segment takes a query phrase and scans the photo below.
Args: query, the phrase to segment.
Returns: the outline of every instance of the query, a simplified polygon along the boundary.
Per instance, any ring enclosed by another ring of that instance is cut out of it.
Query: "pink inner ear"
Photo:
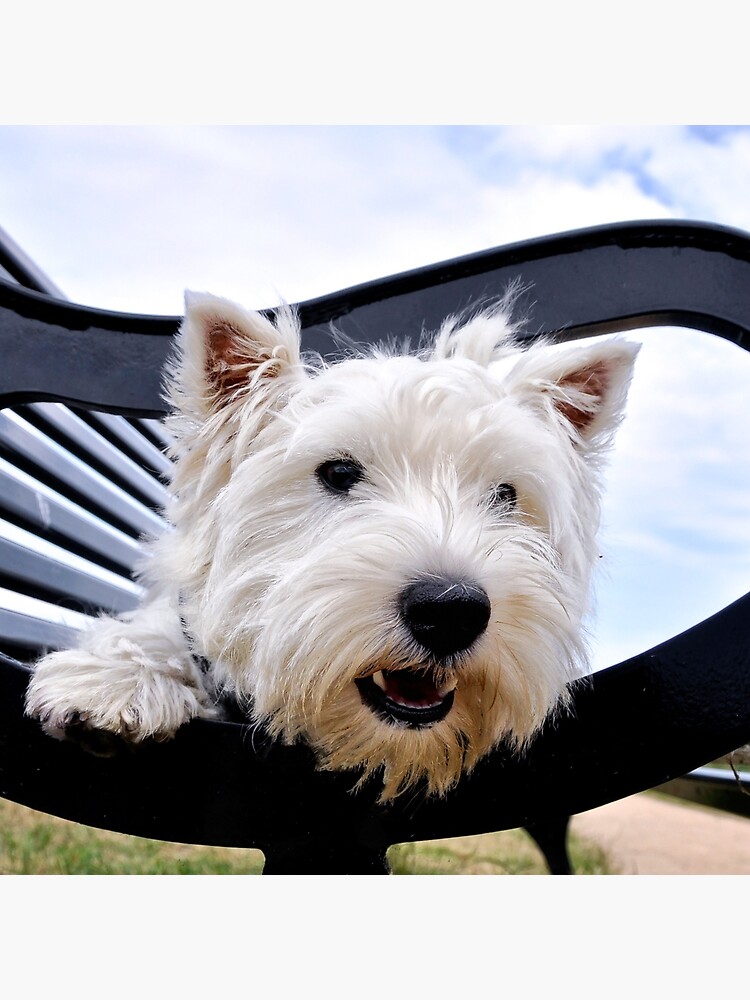
[[[224,395],[234,391],[247,381],[248,367],[246,358],[243,364],[237,351],[237,345],[241,336],[240,331],[226,320],[217,319],[210,324],[207,331],[207,366],[206,375],[210,383],[219,394]]]
[[[611,380],[609,365],[603,360],[564,376],[557,385],[563,390],[571,390],[571,395],[556,399],[555,407],[577,431],[582,432],[588,429],[600,410],[605,396],[609,389]]]
[[[213,386],[221,392],[235,388],[237,380],[234,370],[236,366],[236,355],[234,346],[240,334],[238,330],[225,320],[218,319],[211,322],[206,328],[206,344],[208,348],[206,362],[206,376]]]

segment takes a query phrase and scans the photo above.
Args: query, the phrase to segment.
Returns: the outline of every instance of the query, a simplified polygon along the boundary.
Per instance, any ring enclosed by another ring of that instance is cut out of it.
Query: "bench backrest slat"
[[[8,513],[24,519],[39,534],[65,538],[102,557],[117,563],[126,571],[132,571],[141,555],[142,547],[134,537],[119,530],[30,475],[0,457],[0,493],[2,508]]]
[[[129,492],[142,497],[149,504],[158,508],[164,505],[167,495],[164,485],[152,475],[80,417],[63,405],[51,403],[30,404],[28,409],[39,416],[68,440],[84,451],[89,459],[105,466],[110,475],[125,483]]]
[[[143,503],[142,498],[137,498],[109,479],[17,412],[6,410],[0,413],[0,443],[20,457],[34,464],[42,473],[59,482],[89,503],[103,516],[108,517],[131,531],[135,538],[141,534],[158,534],[164,529],[161,517]]]
[[[41,651],[69,645],[89,615],[102,611],[119,613],[136,607],[142,589],[131,577],[144,556],[140,536],[155,536],[165,528],[159,509],[167,495],[163,479],[170,470],[162,442],[151,427],[111,414],[77,413],[62,404],[42,402],[0,412],[0,575],[0,641],[31,660]],[[79,613],[61,621],[55,609],[61,602]]]
[[[129,610],[135,606],[141,594],[141,588],[131,581],[0,518],[0,562],[4,575],[29,586],[80,602],[92,608],[105,608],[118,611]]]

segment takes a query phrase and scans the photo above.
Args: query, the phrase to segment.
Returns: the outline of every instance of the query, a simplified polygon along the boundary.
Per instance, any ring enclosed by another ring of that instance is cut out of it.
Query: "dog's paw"
[[[113,757],[132,747],[132,743],[121,735],[102,729],[93,728],[89,723],[85,713],[73,713],[67,719],[41,720],[42,727],[47,734],[55,738],[75,743],[87,752],[95,756],[108,758]]]
[[[26,697],[26,713],[39,721],[47,735],[60,739],[71,739],[96,755],[109,756],[123,743],[135,744],[147,739],[163,740],[173,737],[179,727],[197,716],[215,718],[216,711],[195,672],[177,657],[155,664],[144,664],[142,650],[120,642],[117,659],[100,659],[81,649],[50,654],[39,662],[29,684]]]

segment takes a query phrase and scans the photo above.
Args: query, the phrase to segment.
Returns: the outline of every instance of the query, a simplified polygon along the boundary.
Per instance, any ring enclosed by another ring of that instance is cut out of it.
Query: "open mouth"
[[[428,670],[389,670],[383,669],[365,678],[359,678],[356,682],[362,700],[375,714],[386,721],[406,725],[412,728],[422,728],[431,726],[446,717],[453,704],[456,679],[439,684],[433,673]]]

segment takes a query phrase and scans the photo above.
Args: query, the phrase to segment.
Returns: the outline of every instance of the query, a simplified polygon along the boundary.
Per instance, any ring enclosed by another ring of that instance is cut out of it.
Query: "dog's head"
[[[425,778],[431,792],[443,792],[501,739],[521,748],[565,697],[567,682],[586,667],[583,629],[599,514],[600,466],[622,412],[637,346],[619,340],[520,348],[505,308],[483,313],[463,324],[450,319],[428,347],[412,355],[385,351],[329,364],[303,364],[295,316],[285,309],[272,321],[219,298],[191,295],[170,383],[175,441],[173,533],[162,549],[161,572],[179,590],[197,647],[214,663],[220,681],[248,700],[256,717],[288,741],[304,735],[325,767],[383,769],[385,798]]]

